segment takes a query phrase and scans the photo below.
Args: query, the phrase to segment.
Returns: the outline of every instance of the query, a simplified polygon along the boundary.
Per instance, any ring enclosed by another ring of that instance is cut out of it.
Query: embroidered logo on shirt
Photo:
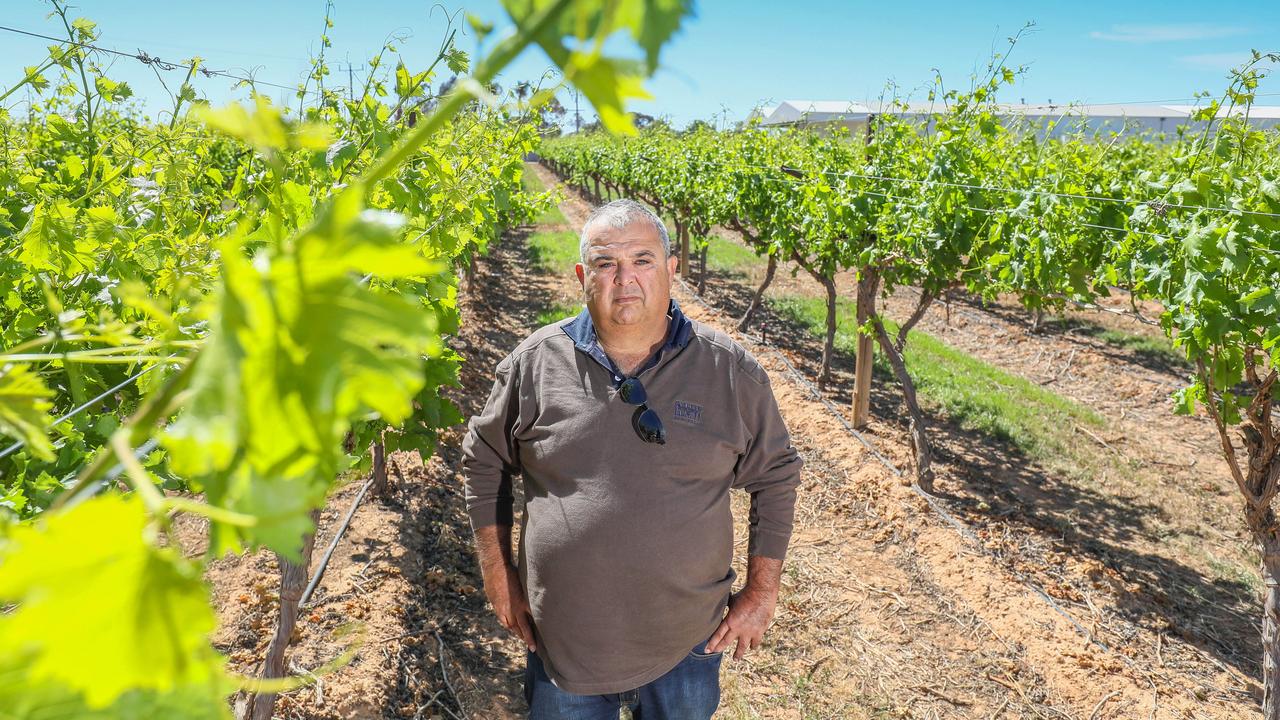
[[[702,419],[703,407],[693,403],[675,400],[674,419],[689,424],[698,425],[702,425]]]

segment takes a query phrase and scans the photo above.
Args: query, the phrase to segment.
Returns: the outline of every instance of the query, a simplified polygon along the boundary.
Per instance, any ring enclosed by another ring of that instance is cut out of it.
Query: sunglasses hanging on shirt
[[[632,417],[632,424],[637,434],[644,442],[662,445],[666,442],[665,433],[662,422],[656,413],[647,407],[647,394],[641,382],[636,377],[631,377],[622,382],[619,388],[619,393],[623,401],[628,404],[638,406]]]

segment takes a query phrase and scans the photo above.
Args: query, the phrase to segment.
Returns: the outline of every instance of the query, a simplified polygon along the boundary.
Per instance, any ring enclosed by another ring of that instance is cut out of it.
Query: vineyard
[[[495,364],[531,330],[578,312],[577,235],[591,207],[617,197],[642,200],[668,221],[679,256],[678,300],[689,316],[731,334],[762,360],[806,467],[783,597],[762,657],[726,669],[725,717],[940,717],[1203,718],[1280,717],[1280,423],[1273,418],[1280,365],[1280,137],[1247,122],[1272,55],[1257,53],[1194,116],[1200,126],[1163,137],[1097,137],[1065,116],[1054,137],[1001,119],[995,97],[1024,73],[996,56],[967,90],[931,90],[936,109],[926,129],[887,102],[860,133],[760,127],[635,130],[625,109],[690,11],[688,2],[503,1],[515,29],[504,37],[468,14],[467,31],[489,50],[462,51],[452,24],[428,67],[407,68],[394,41],[379,49],[364,86],[340,93],[328,78],[329,16],[296,108],[271,103],[249,77],[102,47],[98,25],[51,0],[48,53],[0,88],[0,101],[33,96],[26,113],[0,112],[0,718],[518,717],[520,645],[501,631],[485,604],[461,498],[460,426],[482,406]],[[143,118],[106,60],[113,53],[169,77],[169,110]],[[601,130],[544,139],[540,110],[563,86],[579,90],[598,112]],[[504,93],[493,81],[527,47],[546,53],[561,83]],[[217,107],[202,99],[201,83],[222,77],[249,86],[251,102]],[[601,54],[622,33],[642,60]]]

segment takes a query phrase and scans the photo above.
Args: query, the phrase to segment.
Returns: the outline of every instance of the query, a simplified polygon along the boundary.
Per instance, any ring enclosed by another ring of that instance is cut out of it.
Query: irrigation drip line
[[[154,66],[166,71],[172,71],[180,68],[195,71],[207,77],[224,77],[253,85],[262,85],[316,96],[316,91],[308,91],[297,87],[257,80],[249,76],[242,76],[223,70],[216,70],[200,67],[196,63],[167,61],[140,49],[135,53],[127,52],[72,40],[0,25],[0,30],[36,38],[47,40],[61,44],[70,45],[132,59],[149,66]]]
[[[108,486],[123,473],[124,469],[122,463],[117,463],[98,480],[84,488],[77,494],[69,499],[63,506],[63,512],[67,511],[84,501],[96,495]],[[133,451],[135,459],[140,461],[159,446],[159,440],[153,437],[145,442]],[[63,484],[64,488],[74,481],[76,474],[72,473],[64,479]]]
[[[374,476],[371,472],[369,479],[363,485],[353,501],[344,519],[327,548],[313,576],[309,582],[299,600],[298,608],[305,607],[322,578],[329,562],[339,542],[344,535],[366,493],[374,481]]]
[[[124,388],[152,370],[162,365],[164,363],[155,363],[84,403],[48,424],[48,428],[52,428],[77,415],[114,393]],[[21,449],[27,442],[21,439],[0,451],[0,460]]]
[[[990,192],[1000,192],[1012,194],[1028,194],[1125,205],[1212,211],[1252,215],[1261,217],[1280,218],[1280,213],[1213,206],[1173,203],[1155,199],[1120,198],[1036,189],[978,185],[940,180],[926,180],[844,171],[819,170],[808,172],[836,177],[852,177],[905,184],[950,187]],[[734,169],[750,168],[775,173],[782,173],[796,178],[790,171],[806,172],[800,169],[787,166],[774,167],[747,163],[730,163],[707,160],[696,160],[698,164]],[[653,163],[653,159],[639,154],[640,159]],[[596,156],[601,157],[603,153],[596,151]]]

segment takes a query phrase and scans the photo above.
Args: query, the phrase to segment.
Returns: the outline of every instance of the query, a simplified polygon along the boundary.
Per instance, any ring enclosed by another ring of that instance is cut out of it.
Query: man
[[[709,718],[718,704],[720,651],[736,642],[735,659],[758,646],[775,610],[783,560],[790,537],[801,462],[790,442],[764,370],[728,336],[686,318],[669,295],[676,264],[664,225],[647,207],[620,199],[595,210],[582,229],[577,273],[587,305],[577,317],[537,330],[498,365],[493,391],[482,413],[472,419],[463,445],[467,505],[479,552],[486,593],[501,623],[528,645],[525,691],[531,718],[618,718],[622,705],[644,720]],[[732,595],[733,520],[727,493],[733,487],[751,492],[747,586]],[[511,562],[512,476],[523,475],[525,502],[517,565]]]

